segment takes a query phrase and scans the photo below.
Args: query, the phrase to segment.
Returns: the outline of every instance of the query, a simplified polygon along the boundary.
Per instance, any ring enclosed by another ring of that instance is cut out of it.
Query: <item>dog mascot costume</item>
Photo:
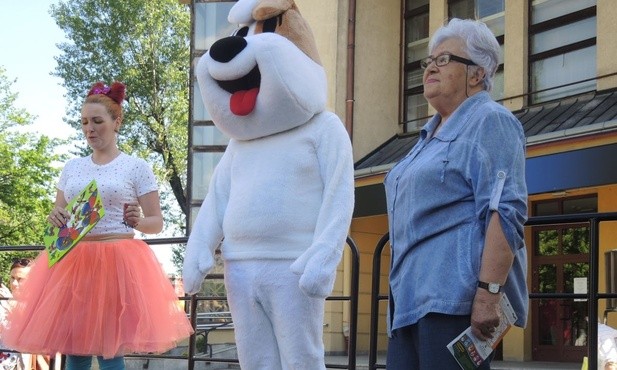
[[[241,26],[234,35],[216,41],[198,63],[196,73],[205,105],[216,126],[231,139],[212,177],[207,195],[195,221],[187,245],[183,270],[184,288],[189,295],[198,292],[205,276],[214,265],[214,251],[220,247],[224,262],[225,283],[234,324],[238,356],[242,369],[324,369],[323,322],[325,298],[331,293],[350,224],[354,204],[353,163],[350,139],[339,117],[326,110],[326,77],[309,27],[292,0],[240,0],[230,10],[228,21]]]

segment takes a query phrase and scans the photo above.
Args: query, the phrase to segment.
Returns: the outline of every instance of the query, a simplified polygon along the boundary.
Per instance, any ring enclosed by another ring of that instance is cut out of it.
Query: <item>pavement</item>
[[[581,363],[574,363],[540,362],[536,361],[530,362],[506,361],[493,361],[491,364],[491,370],[581,370]],[[145,360],[141,359],[126,358],[126,366],[127,370],[185,370],[187,367],[187,360],[155,359]],[[195,370],[241,369],[237,364],[209,362],[205,361],[199,361],[195,363]],[[337,366],[333,368],[341,368],[349,363],[346,355],[335,356],[326,356],[326,364]],[[368,370],[368,356],[365,354],[359,354],[356,358],[356,370]],[[382,370],[385,363],[385,355],[379,355],[376,362]],[[97,369],[95,360],[93,370]]]

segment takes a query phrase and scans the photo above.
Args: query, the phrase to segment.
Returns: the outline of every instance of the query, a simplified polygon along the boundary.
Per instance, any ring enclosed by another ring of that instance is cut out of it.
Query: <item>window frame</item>
[[[234,0],[191,0],[191,31],[190,50],[191,60],[189,94],[190,99],[189,104],[189,125],[187,162],[187,201],[189,210],[186,220],[186,226],[187,234],[190,233],[191,227],[195,217],[204,199],[201,197],[196,197],[197,193],[203,193],[203,191],[194,186],[195,176],[196,165],[201,165],[201,163],[196,163],[196,158],[203,155],[212,155],[221,156],[226,149],[227,145],[222,145],[218,142],[211,145],[203,145],[199,143],[194,143],[194,129],[201,127],[213,127],[213,129],[218,130],[211,119],[210,115],[206,112],[206,117],[196,117],[196,105],[195,100],[201,98],[198,88],[195,73],[195,69],[198,59],[208,51],[202,48],[204,38],[211,37],[214,41],[220,37],[227,25],[221,28],[215,27],[213,35],[199,35],[202,39],[197,43],[196,29],[200,27],[197,23],[197,6],[208,6],[211,4],[215,4],[211,11],[219,12],[221,8],[233,6]],[[217,6],[216,4],[225,4],[221,7]],[[225,9],[224,14],[227,14],[229,10]],[[206,188],[210,184],[205,184]]]
[[[537,62],[561,55],[567,54],[597,45],[597,29],[596,36],[568,44],[562,45],[537,53],[533,53],[533,37],[547,31],[572,24],[591,18],[597,18],[597,5],[590,6],[585,8],[534,24],[533,23],[533,9],[534,1],[529,1],[528,5],[529,9],[528,50],[528,79],[527,83],[529,92],[527,100],[527,104],[531,105],[540,103],[544,103],[565,98],[561,94],[557,92],[555,97],[542,98],[539,93],[553,90],[557,91],[561,88],[569,86],[574,86],[575,90],[572,95],[582,94],[591,91],[584,83],[590,78],[584,78],[536,90],[534,83],[534,66]],[[598,60],[594,55],[594,64]]]
[[[408,87],[408,78],[413,71],[420,71],[423,76],[423,71],[420,65],[420,59],[409,62],[407,62],[408,49],[407,45],[412,43],[410,40],[408,43],[407,24],[415,17],[425,15],[429,16],[430,2],[409,10],[404,8],[403,17],[404,24],[403,29],[403,64],[402,73],[403,75],[401,101],[401,123],[403,127],[403,132],[417,132],[420,128],[428,119],[428,117],[409,117],[407,113],[409,110],[408,100],[413,96],[417,96],[425,100],[423,93],[423,84],[411,87]],[[414,41],[420,43],[428,42],[430,35],[427,35],[427,37]],[[408,2],[404,0],[404,7],[406,7]],[[412,125],[415,122],[419,123]]]

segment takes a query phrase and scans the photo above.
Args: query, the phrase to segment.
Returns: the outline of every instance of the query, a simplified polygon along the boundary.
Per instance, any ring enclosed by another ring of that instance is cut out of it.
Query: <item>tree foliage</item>
[[[53,163],[62,159],[60,155],[54,153],[54,149],[62,142],[43,136],[37,137],[18,128],[32,124],[33,117],[26,111],[15,106],[17,94],[12,91],[13,82],[7,78],[4,69],[0,67],[0,246],[42,246],[42,238],[47,216],[52,207],[56,179],[59,171]],[[7,252],[0,254],[0,275],[6,279],[12,258],[18,257],[35,256],[36,252],[27,253],[21,252]]]
[[[153,165],[156,174],[171,190],[185,217],[188,211],[185,192],[186,174],[188,111],[189,98],[188,93],[190,54],[189,40],[190,30],[190,15],[188,7],[175,0],[134,0],[126,1],[104,0],[73,0],[60,2],[51,8],[51,15],[70,41],[57,45],[62,52],[56,59],[58,64],[53,74],[61,78],[70,102],[67,111],[67,123],[76,128],[80,128],[79,113],[85,94],[95,81],[111,82],[115,80],[124,82],[127,86],[127,102],[124,107],[125,117],[119,136],[119,145],[122,150],[140,156]],[[182,227],[182,220],[168,220],[175,222]]]

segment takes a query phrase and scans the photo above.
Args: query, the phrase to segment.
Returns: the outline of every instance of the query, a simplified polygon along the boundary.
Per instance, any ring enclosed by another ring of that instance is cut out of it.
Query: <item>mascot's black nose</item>
[[[226,63],[230,61],[243,50],[247,46],[247,42],[243,37],[237,36],[232,36],[224,38],[218,40],[213,44],[209,50],[210,55],[216,62]]]

